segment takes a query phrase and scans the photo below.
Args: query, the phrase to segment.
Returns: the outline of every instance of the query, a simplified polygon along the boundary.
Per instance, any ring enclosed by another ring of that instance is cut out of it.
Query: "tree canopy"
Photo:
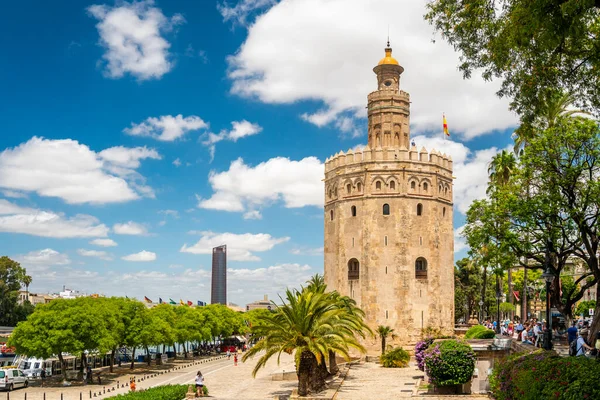
[[[27,316],[32,312],[33,308],[27,300],[24,304],[19,304],[19,291],[22,286],[27,286],[32,282],[31,277],[27,275],[26,270],[17,262],[3,255],[0,259],[0,325],[9,326],[14,326],[20,321],[25,320]]]
[[[600,109],[600,0],[435,0],[427,4],[428,11],[425,17],[435,28],[455,49],[460,55],[460,68],[465,78],[469,78],[480,69],[485,80],[499,78],[503,83],[497,95],[511,98],[511,106],[527,124],[543,112],[543,103],[557,88],[574,95],[579,106],[597,111]]]

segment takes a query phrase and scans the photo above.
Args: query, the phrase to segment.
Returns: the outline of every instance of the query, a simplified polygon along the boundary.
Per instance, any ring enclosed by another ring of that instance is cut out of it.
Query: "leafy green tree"
[[[31,283],[31,277],[28,276],[25,269],[21,267],[19,263],[5,256],[0,257],[0,325],[13,326],[27,317],[32,309],[31,305],[18,305],[19,291],[22,285]]]
[[[256,355],[262,354],[253,370],[253,377],[273,355],[284,352],[291,354],[295,351],[296,368],[298,377],[298,394],[304,396],[310,392],[317,392],[323,389],[325,385],[325,379],[318,367],[323,358],[328,359],[330,349],[349,360],[349,349],[354,348],[365,353],[364,347],[356,339],[354,335],[356,328],[356,317],[348,313],[347,309],[341,307],[328,293],[314,292],[310,290],[294,291],[288,289],[282,305],[278,306],[275,313],[264,317],[264,324],[253,326],[252,333],[261,339],[243,356],[243,362]]]
[[[434,0],[427,4],[428,12],[425,17],[460,54],[460,68],[465,78],[470,78],[474,70],[481,70],[485,80],[500,78],[503,84],[497,95],[511,98],[511,107],[526,121],[531,121],[543,111],[543,103],[549,92],[562,88],[573,95],[584,106],[600,109],[600,52],[597,44],[600,34],[600,0],[498,0]]]
[[[478,310],[478,303],[480,299],[482,280],[482,272],[472,260],[468,258],[464,258],[457,261],[455,267],[455,315],[456,319],[464,318],[465,321]]]
[[[382,356],[385,352],[386,346],[386,342],[387,338],[391,336],[392,340],[393,339],[397,336],[394,334],[394,329],[388,326],[379,325],[377,328],[376,332],[379,337],[380,337],[381,341],[381,346]]]
[[[590,316],[589,311],[591,309],[596,309],[596,301],[594,300],[591,300],[587,301],[583,301],[578,304],[575,310],[575,315],[579,316],[582,315],[586,318]]]

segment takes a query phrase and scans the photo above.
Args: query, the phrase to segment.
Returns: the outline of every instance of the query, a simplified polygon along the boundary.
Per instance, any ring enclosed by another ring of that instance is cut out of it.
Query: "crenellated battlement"
[[[424,146],[419,151],[415,145],[408,149],[406,147],[394,148],[378,148],[372,149],[368,146],[361,149],[349,149],[346,153],[340,152],[326,159],[325,164],[325,174],[341,166],[350,166],[373,161],[406,162],[431,164],[447,170],[451,172],[453,168],[453,162],[450,156],[433,150],[429,153]]]

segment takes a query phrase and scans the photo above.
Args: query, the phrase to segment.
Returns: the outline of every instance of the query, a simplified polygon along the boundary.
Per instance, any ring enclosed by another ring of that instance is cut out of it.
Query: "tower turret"
[[[371,148],[409,147],[409,127],[410,101],[408,93],[400,90],[400,76],[405,70],[392,55],[392,49],[388,40],[385,55],[373,69],[377,77],[378,89],[368,95],[368,143]]]

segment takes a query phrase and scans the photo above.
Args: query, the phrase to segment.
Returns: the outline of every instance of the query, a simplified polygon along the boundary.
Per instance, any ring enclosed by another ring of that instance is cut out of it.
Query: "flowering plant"
[[[429,382],[437,386],[443,386],[463,384],[471,380],[475,366],[475,354],[471,347],[466,343],[458,340],[444,340],[433,344],[425,351],[424,356],[425,371],[429,378]]]
[[[418,364],[418,368],[422,371],[424,371],[425,365],[425,352],[433,342],[435,340],[431,337],[427,337],[420,341],[415,345],[415,358]]]

